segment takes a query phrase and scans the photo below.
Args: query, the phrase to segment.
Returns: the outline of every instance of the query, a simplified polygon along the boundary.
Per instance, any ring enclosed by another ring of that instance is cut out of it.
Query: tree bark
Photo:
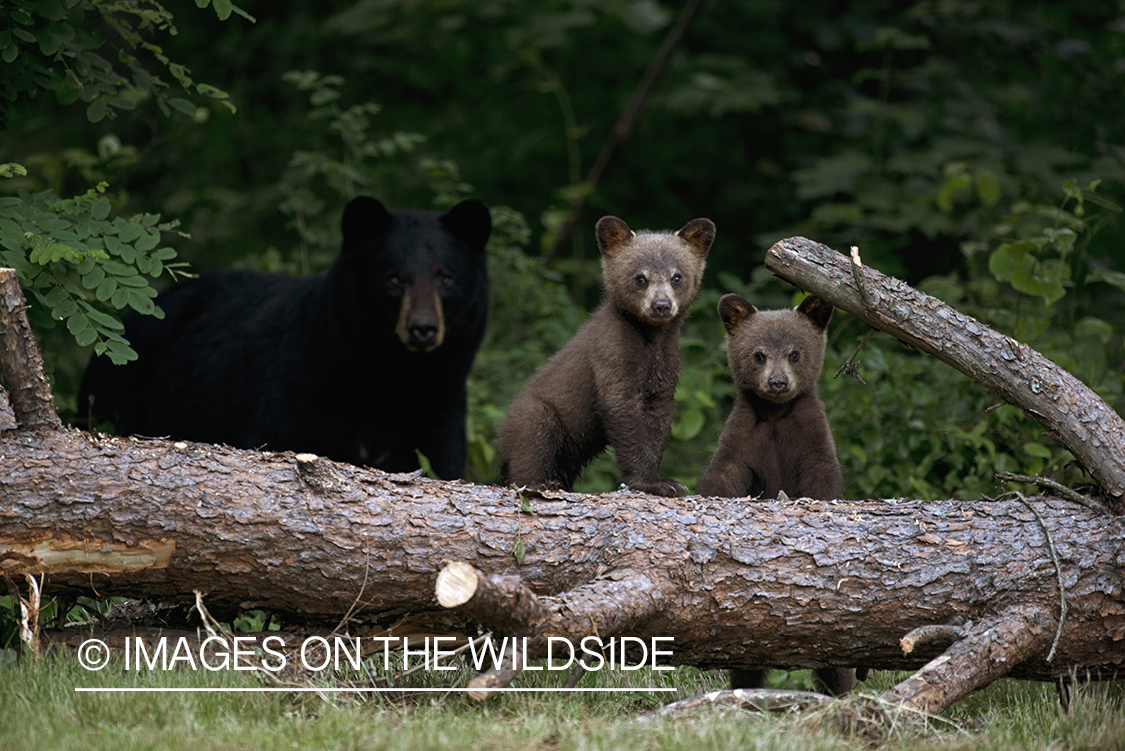
[[[1125,420],[1082,382],[1029,347],[995,331],[937,299],[920,292],[899,280],[858,264],[828,247],[800,237],[777,242],[767,253],[764,265],[777,275],[911,345],[934,356],[987,386],[1001,397],[1028,413],[1072,454],[1114,500],[1114,511],[1125,510],[1120,498],[1125,494]],[[863,279],[863,290],[856,279]]]
[[[93,436],[73,430],[32,433],[18,429],[0,435],[0,570],[8,575],[47,572],[49,590],[182,599],[201,589],[212,609],[266,608],[311,620],[334,621],[353,605],[367,621],[441,613],[434,599],[435,577],[448,560],[468,561],[481,573],[519,577],[520,595],[539,599],[488,612],[488,601],[468,612],[474,620],[497,624],[510,635],[577,637],[590,634],[674,637],[674,663],[710,668],[762,665],[805,667],[864,665],[878,669],[912,669],[939,654],[944,646],[924,643],[905,656],[898,641],[915,627],[971,621],[979,625],[962,639],[988,639],[994,624],[1010,621],[1013,608],[1035,614],[1025,629],[1031,639],[998,663],[1016,677],[1053,680],[1075,668],[1106,678],[1125,663],[1125,521],[1053,498],[1031,498],[1051,533],[1060,560],[1069,610],[1054,662],[1045,662],[1058,622],[1058,580],[1037,515],[1019,500],[984,501],[972,505],[951,501],[759,502],[731,499],[660,499],[626,491],[596,496],[562,494],[530,498],[533,514],[522,513],[517,491],[384,473],[286,453],[257,453],[192,443]],[[512,552],[519,538],[526,553],[518,565]]]
[[[250,452],[196,443],[93,435],[74,430],[0,430],[0,575],[47,574],[46,591],[186,600],[200,590],[213,611],[264,608],[330,624],[349,611],[359,621],[387,623],[408,615],[447,628],[451,614],[529,640],[526,656],[540,656],[550,637],[668,639],[666,662],[707,668],[865,666],[876,669],[913,669],[929,661],[919,674],[887,693],[900,706],[936,711],[1002,675],[1052,681],[1074,675],[1111,679],[1125,664],[1125,520],[1054,498],[982,500],[976,503],[906,500],[749,502],[745,499],[661,498],[628,491],[597,495],[538,493],[382,473],[303,454]],[[910,632],[909,652],[899,643]]]
[[[13,420],[25,428],[57,428],[61,425],[54,406],[50,384],[45,375],[38,345],[31,331],[16,271],[12,269],[0,268],[0,371],[4,377],[12,400],[9,406],[7,394],[0,401],[0,431],[10,427]]]

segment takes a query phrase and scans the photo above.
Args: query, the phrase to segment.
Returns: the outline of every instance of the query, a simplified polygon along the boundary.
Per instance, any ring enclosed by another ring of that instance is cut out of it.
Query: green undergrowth
[[[722,674],[680,667],[672,671],[603,672],[587,674],[582,686],[627,689],[623,692],[566,694],[547,692],[507,693],[477,704],[463,694],[410,692],[370,695],[320,692],[225,692],[221,689],[275,687],[278,683],[247,672],[127,671],[118,661],[97,672],[84,671],[70,653],[54,653],[38,661],[23,660],[0,665],[0,681],[5,687],[0,705],[0,748],[35,750],[229,749],[682,749],[689,751],[712,749],[981,749],[1125,749],[1125,693],[1119,685],[1096,684],[1080,688],[1068,714],[1062,711],[1052,685],[1003,680],[922,725],[899,723],[893,728],[841,730],[841,721],[861,699],[844,699],[831,712],[806,712],[797,716],[770,716],[735,710],[704,710],[673,720],[639,723],[633,720],[667,702],[722,687]],[[419,673],[398,683],[412,686],[464,686],[470,673],[466,667],[451,674]],[[353,685],[347,675],[287,676],[305,689]],[[522,673],[514,687],[560,687],[563,673]],[[862,686],[861,696],[874,697],[905,675],[878,672]],[[112,686],[150,689],[199,688],[199,692],[78,693],[75,688],[102,688]],[[653,694],[636,689],[670,687],[675,693]]]

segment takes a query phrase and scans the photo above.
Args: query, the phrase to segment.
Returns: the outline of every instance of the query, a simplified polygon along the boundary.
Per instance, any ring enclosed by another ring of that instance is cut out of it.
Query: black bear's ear
[[[689,244],[695,254],[703,258],[706,257],[715,237],[716,229],[714,224],[711,220],[704,218],[697,218],[688,223],[675,234]]]
[[[448,212],[442,216],[441,220],[451,232],[455,236],[477,251],[483,251],[491,233],[492,225],[490,212],[486,205],[477,199],[466,199],[455,206]]]
[[[732,334],[746,319],[757,312],[756,308],[743,297],[734,293],[728,293],[721,298],[717,307],[719,316],[728,335]]]
[[[809,295],[801,302],[797,308],[797,312],[806,316],[817,328],[825,329],[832,315],[834,309],[833,305],[813,295]]]
[[[359,248],[372,239],[388,230],[393,220],[392,214],[376,199],[361,196],[350,200],[345,207],[341,224],[343,239],[342,252],[346,254]]]
[[[605,216],[598,220],[595,229],[596,238],[601,254],[606,257],[611,257],[627,242],[636,236],[624,221],[614,216]]]

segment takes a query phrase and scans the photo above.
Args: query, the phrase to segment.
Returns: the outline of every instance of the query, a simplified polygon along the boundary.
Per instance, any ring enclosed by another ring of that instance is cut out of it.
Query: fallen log
[[[213,611],[265,608],[311,622],[336,622],[348,612],[356,625],[388,623],[406,615],[448,627],[450,611],[527,639],[525,657],[540,656],[552,636],[578,641],[584,637],[668,640],[662,662],[707,668],[867,666],[876,669],[914,669],[929,662],[918,676],[887,693],[902,707],[937,711],[999,676],[1054,681],[1074,676],[1113,679],[1125,664],[1125,520],[1051,497],[988,499],[973,503],[911,500],[813,501],[805,499],[748,503],[743,499],[659,498],[628,491],[598,495],[533,493],[361,469],[305,454],[252,452],[194,443],[93,435],[70,429],[23,428],[0,431],[0,572],[9,577],[46,573],[45,591],[186,600],[200,590]],[[448,561],[461,561],[452,582],[437,577]],[[909,653],[899,641],[913,631]]]

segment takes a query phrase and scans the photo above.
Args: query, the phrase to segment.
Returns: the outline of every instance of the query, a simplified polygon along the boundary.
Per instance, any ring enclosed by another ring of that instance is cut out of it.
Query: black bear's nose
[[[651,307],[654,314],[658,317],[665,317],[671,314],[672,307],[671,302],[666,299],[657,299],[652,302]]]
[[[788,383],[786,377],[779,375],[770,376],[768,383],[771,390],[776,393],[781,393],[787,390]]]
[[[421,346],[425,346],[433,343],[437,332],[437,327],[429,324],[413,324],[409,329],[412,340],[417,344]]]

